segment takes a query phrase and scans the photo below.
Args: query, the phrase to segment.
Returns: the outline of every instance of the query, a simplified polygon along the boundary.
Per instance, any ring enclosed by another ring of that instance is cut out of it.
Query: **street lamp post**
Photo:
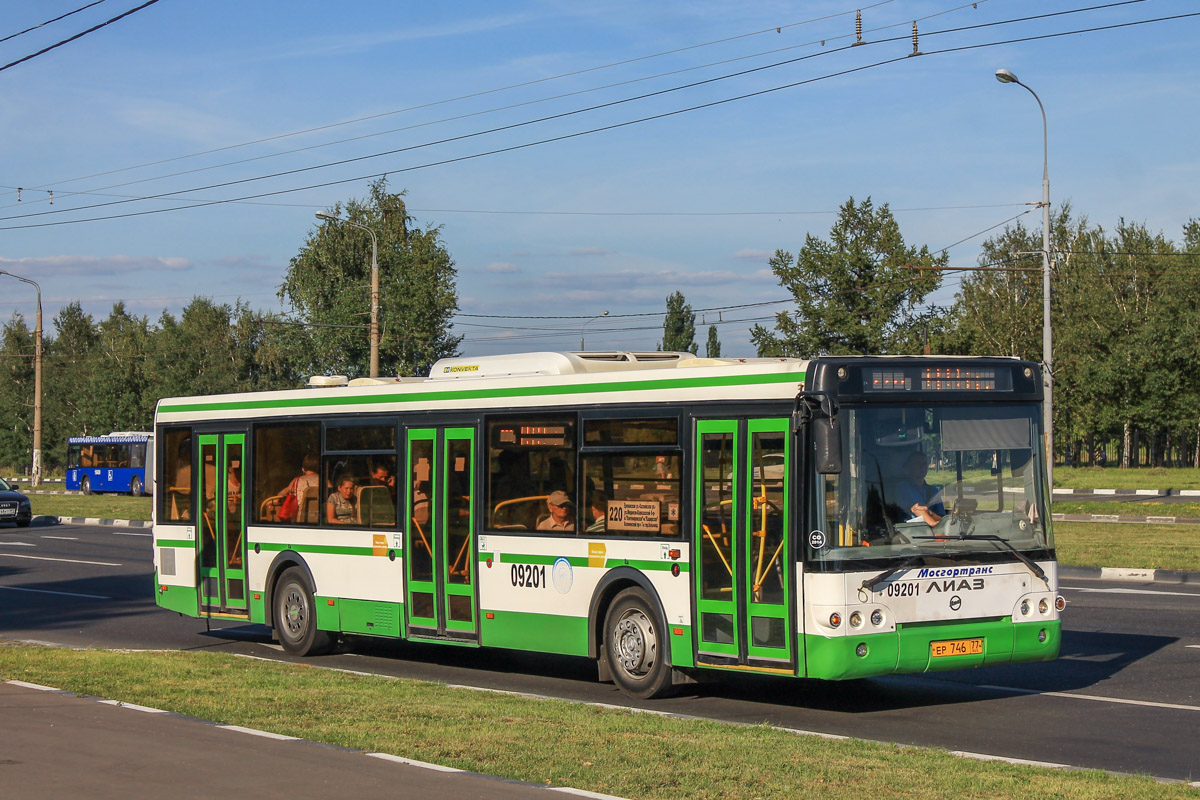
[[[318,211],[315,216],[320,219],[345,224],[365,231],[370,235],[372,247],[371,268],[370,329],[370,362],[369,373],[372,378],[378,377],[379,365],[379,348],[380,334],[378,318],[379,304],[379,272],[377,258],[377,240],[375,232],[367,226],[337,217],[324,211]]]
[[[598,319],[608,316],[610,312],[607,309],[600,314],[585,321],[581,327],[580,350],[585,350],[584,330],[589,323]]]
[[[43,359],[42,338],[42,309],[40,285],[32,280],[0,269],[0,275],[7,275],[34,286],[37,296],[37,305],[35,331],[35,361],[33,439],[31,481],[33,486],[40,486],[42,470],[42,363]]]
[[[1051,271],[1050,238],[1050,211],[1048,165],[1048,139],[1046,113],[1041,100],[1031,88],[1024,84],[1008,69],[1000,69],[994,74],[1001,83],[1015,83],[1031,93],[1037,102],[1043,118],[1043,191],[1041,203],[1043,214],[1043,378],[1045,391],[1044,422],[1048,482],[1053,492],[1054,448],[1052,402],[1054,380],[1053,376],[1050,275]]]

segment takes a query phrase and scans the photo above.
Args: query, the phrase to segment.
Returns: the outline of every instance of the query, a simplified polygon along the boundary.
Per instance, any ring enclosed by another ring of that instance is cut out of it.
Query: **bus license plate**
[[[931,642],[931,657],[939,657],[973,655],[979,655],[983,653],[983,638],[962,639]]]

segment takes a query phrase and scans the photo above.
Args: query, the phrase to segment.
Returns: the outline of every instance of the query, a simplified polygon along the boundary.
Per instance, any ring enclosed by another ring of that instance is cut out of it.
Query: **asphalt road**
[[[1200,780],[1200,752],[1195,733],[1200,727],[1200,588],[1195,585],[1145,584],[1066,580],[1062,589],[1067,601],[1062,657],[1057,662],[837,683],[752,677],[700,685],[677,697],[643,703],[628,700],[612,686],[595,682],[595,666],[586,660],[355,638],[347,650],[308,663],[593,702],[617,704],[747,723],[768,723],[797,729],[883,741],[943,747],[952,750],[1193,781]],[[155,608],[152,598],[149,532],[109,527],[62,525],[24,529],[0,528],[0,636],[75,646],[212,650],[292,660],[273,643],[266,627],[214,622],[210,631],[204,623]]]

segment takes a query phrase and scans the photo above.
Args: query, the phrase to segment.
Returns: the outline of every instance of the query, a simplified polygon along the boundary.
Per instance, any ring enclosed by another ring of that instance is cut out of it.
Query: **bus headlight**
[[[882,611],[878,609],[872,611],[870,619],[872,624],[877,627],[883,625],[884,617]]]
[[[861,627],[863,621],[861,613],[857,611],[853,611],[849,618],[850,625],[856,628]]]
[[[1049,605],[1048,601],[1044,598],[1039,600],[1038,609],[1040,613],[1044,615],[1048,613],[1049,609]]]

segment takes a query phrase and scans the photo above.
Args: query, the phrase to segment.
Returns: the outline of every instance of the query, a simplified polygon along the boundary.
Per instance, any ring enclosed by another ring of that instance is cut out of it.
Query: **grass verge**
[[[799,736],[763,726],[738,726],[698,720],[681,720],[566,703],[454,689],[437,684],[348,674],[206,653],[81,651],[10,644],[0,647],[0,675],[86,694],[156,707],[221,723],[251,727],[357,749],[382,752],[530,782],[567,786],[633,798],[761,798],[902,796],[912,798],[1009,797],[1098,798],[1195,798],[1189,787],[1093,771],[1067,772],[961,759],[941,750]]]
[[[116,519],[141,520],[149,521],[151,517],[151,499],[147,497],[136,497],[117,495],[56,495],[30,494],[32,512],[35,516],[42,515],[65,517],[86,517]]]
[[[1107,514],[1149,516],[1167,516],[1200,518],[1200,502],[1167,503],[1151,501],[1072,501],[1056,500],[1052,506],[1053,513],[1066,513]]]
[[[1123,469],[1114,466],[1100,467],[1066,467],[1056,466],[1054,470],[1054,481],[1057,488],[1095,489],[1100,488],[1135,489],[1200,489],[1200,469],[1190,468],[1147,468]]]
[[[1200,570],[1200,526],[1172,524],[1168,525],[1070,522],[1054,522],[1054,529],[1057,557],[1061,564],[1079,566],[1151,569]]]

